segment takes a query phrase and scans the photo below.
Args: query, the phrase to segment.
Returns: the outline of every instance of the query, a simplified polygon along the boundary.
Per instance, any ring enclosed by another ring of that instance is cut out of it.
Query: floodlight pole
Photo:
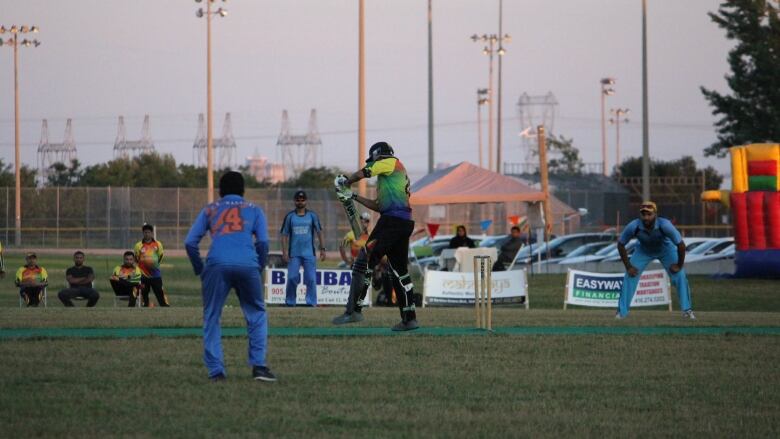
[[[14,134],[15,162],[14,166],[15,176],[15,216],[14,220],[15,236],[15,246],[21,247],[21,164],[20,144],[19,89],[18,78],[19,74],[18,69],[18,46],[20,44],[26,47],[37,47],[41,44],[37,39],[29,40],[25,38],[23,41],[19,42],[18,37],[19,33],[37,33],[39,30],[37,26],[20,26],[12,25],[9,29],[4,26],[0,26],[0,46],[8,45],[12,46],[13,53],[14,75]],[[1,36],[7,32],[11,33],[11,37],[4,42]]]
[[[207,199],[208,203],[212,203],[214,199],[213,157],[213,111],[212,88],[211,57],[211,19],[212,15],[211,10],[211,0],[206,0],[207,43]]]
[[[433,74],[432,21],[432,0],[428,0],[427,20],[428,22],[428,173],[432,173],[434,170],[434,150],[433,111]]]
[[[14,125],[15,159],[15,246],[21,247],[21,196],[20,141],[19,104],[18,69],[18,34],[14,33],[13,38],[14,79]]]
[[[364,0],[359,0],[359,14],[358,75],[358,168],[365,166],[366,152],[366,132],[365,109],[365,13],[365,9]],[[366,197],[366,179],[361,179],[358,183],[358,190],[361,195]]]
[[[201,7],[196,13],[196,17],[203,17],[205,13],[207,28],[207,52],[206,56],[207,72],[207,137],[206,141],[207,145],[207,199],[209,203],[214,202],[214,186],[213,163],[214,159],[213,148],[213,101],[212,97],[211,48],[211,23],[212,15],[218,15],[224,18],[227,14],[227,10],[221,7],[212,13],[212,3],[218,0],[205,0],[206,6],[205,12]],[[199,3],[204,0],[194,0]]]
[[[650,183],[649,176],[650,172],[649,155],[649,136],[648,103],[648,84],[647,61],[647,22],[646,0],[642,0],[642,107],[643,111],[642,120],[642,143],[643,147],[642,164],[642,190],[643,200],[650,200]]]

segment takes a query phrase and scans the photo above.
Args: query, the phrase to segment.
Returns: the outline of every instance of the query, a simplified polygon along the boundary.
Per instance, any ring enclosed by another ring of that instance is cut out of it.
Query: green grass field
[[[644,328],[754,328],[760,333],[746,334],[725,330],[713,335],[668,334],[510,335],[470,331],[465,335],[404,334],[395,336],[369,335],[303,335],[302,329],[330,328],[330,319],[341,311],[337,308],[269,308],[270,336],[268,361],[280,379],[276,384],[253,383],[246,362],[246,337],[225,337],[224,341],[229,380],[222,386],[208,383],[201,360],[202,346],[199,337],[86,338],[0,338],[0,354],[4,371],[0,378],[0,437],[59,436],[150,436],[377,437],[700,436],[731,437],[777,437],[780,433],[780,335],[780,295],[777,281],[713,280],[699,275],[690,278],[698,321],[684,322],[677,311],[635,309],[626,321],[614,321],[612,310],[562,309],[564,276],[529,277],[531,309],[496,307],[493,326],[503,328],[599,328],[616,331]],[[199,285],[184,258],[169,258],[163,274],[173,307],[146,309],[113,308],[104,258],[87,256],[98,275],[97,288],[104,294],[97,308],[63,309],[51,287],[49,308],[21,309],[10,278],[1,281],[0,330],[30,328],[189,328],[201,326]],[[424,328],[468,328],[473,326],[473,308],[424,308],[417,313]],[[396,309],[371,308],[358,328],[376,328],[379,335],[399,318]],[[70,258],[39,255],[40,263],[48,268],[53,287],[62,279]],[[233,296],[224,311],[223,327],[243,327],[243,318]],[[7,267],[22,263],[19,257],[7,256]],[[762,328],[774,328],[773,334],[760,334]]]

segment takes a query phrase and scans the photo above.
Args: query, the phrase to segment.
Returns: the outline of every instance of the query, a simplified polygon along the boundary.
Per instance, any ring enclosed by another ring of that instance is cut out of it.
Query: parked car
[[[734,240],[731,236],[726,238],[710,238],[706,241],[700,243],[692,248],[689,246],[686,240],[687,250],[687,256],[710,254],[716,253],[724,249],[734,242]],[[714,249],[714,252],[710,251]]]
[[[705,251],[694,254],[687,255],[686,257],[685,264],[723,259],[733,258],[735,254],[735,246],[733,238],[724,238],[709,248]]]
[[[607,257],[617,254],[617,243],[613,242],[592,254],[575,256],[577,255],[571,255],[559,261],[559,264],[566,265],[573,264],[577,264],[589,262],[598,262]],[[626,247],[631,249],[636,244],[636,240],[631,240]]]
[[[686,244],[686,254],[700,246],[705,244],[713,240],[713,238],[692,237],[682,239]],[[602,259],[602,262],[620,262],[621,260],[619,253],[615,246],[614,252]],[[626,249],[629,256],[633,255],[634,248],[637,242],[636,240],[633,240],[628,243],[635,243],[630,248],[627,244]]]
[[[689,254],[702,246],[706,246],[713,245],[717,238],[701,237],[684,237],[683,240],[686,245],[686,253]]]
[[[551,240],[547,243],[527,246],[521,249],[516,256],[515,265],[520,265],[529,264],[541,260],[545,260],[549,257],[552,258],[564,258],[581,246],[586,244],[598,242],[609,242],[615,240],[615,235],[611,234],[597,233],[579,233],[581,234],[564,235]]]
[[[510,239],[510,234],[504,234],[502,235],[495,235],[487,236],[481,239],[477,247],[495,247],[498,251],[504,243]],[[529,237],[527,234],[522,234],[520,238],[524,243],[528,243],[535,244],[537,239],[533,236]]]
[[[577,259],[581,259],[589,255],[593,255],[602,249],[611,245],[610,241],[602,241],[586,244],[585,244],[572,251],[567,257],[550,258],[541,262],[542,265],[549,264],[557,264],[564,260]]]

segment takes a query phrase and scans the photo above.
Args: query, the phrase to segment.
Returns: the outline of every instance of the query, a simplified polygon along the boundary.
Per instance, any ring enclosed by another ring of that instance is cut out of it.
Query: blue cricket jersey
[[[640,247],[645,253],[652,254],[657,254],[661,252],[666,248],[675,248],[682,240],[681,235],[670,221],[664,218],[657,217],[652,229],[646,229],[641,219],[636,219],[630,222],[625,228],[621,234],[619,242],[624,245],[628,243],[632,238],[636,238],[639,242]]]
[[[205,207],[199,214],[192,226],[185,240],[185,247],[196,274],[200,274],[203,267],[198,245],[204,235],[209,232],[212,240],[207,257],[206,264],[211,265],[249,266],[262,268],[266,265],[269,245],[268,240],[267,223],[264,213],[261,208],[244,200],[240,195],[228,195]]]
[[[289,236],[289,244],[288,253],[290,257],[299,257],[316,256],[314,244],[314,239],[315,233],[321,231],[321,225],[318,216],[312,211],[306,210],[303,215],[298,215],[294,209],[286,215],[281,228],[280,234]]]

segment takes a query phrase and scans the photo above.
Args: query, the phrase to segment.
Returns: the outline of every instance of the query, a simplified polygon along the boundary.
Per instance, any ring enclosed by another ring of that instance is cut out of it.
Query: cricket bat
[[[341,202],[345,210],[345,212],[351,228],[356,238],[361,236],[362,234],[361,224],[360,223],[357,210],[354,202],[351,198],[347,200]]]

